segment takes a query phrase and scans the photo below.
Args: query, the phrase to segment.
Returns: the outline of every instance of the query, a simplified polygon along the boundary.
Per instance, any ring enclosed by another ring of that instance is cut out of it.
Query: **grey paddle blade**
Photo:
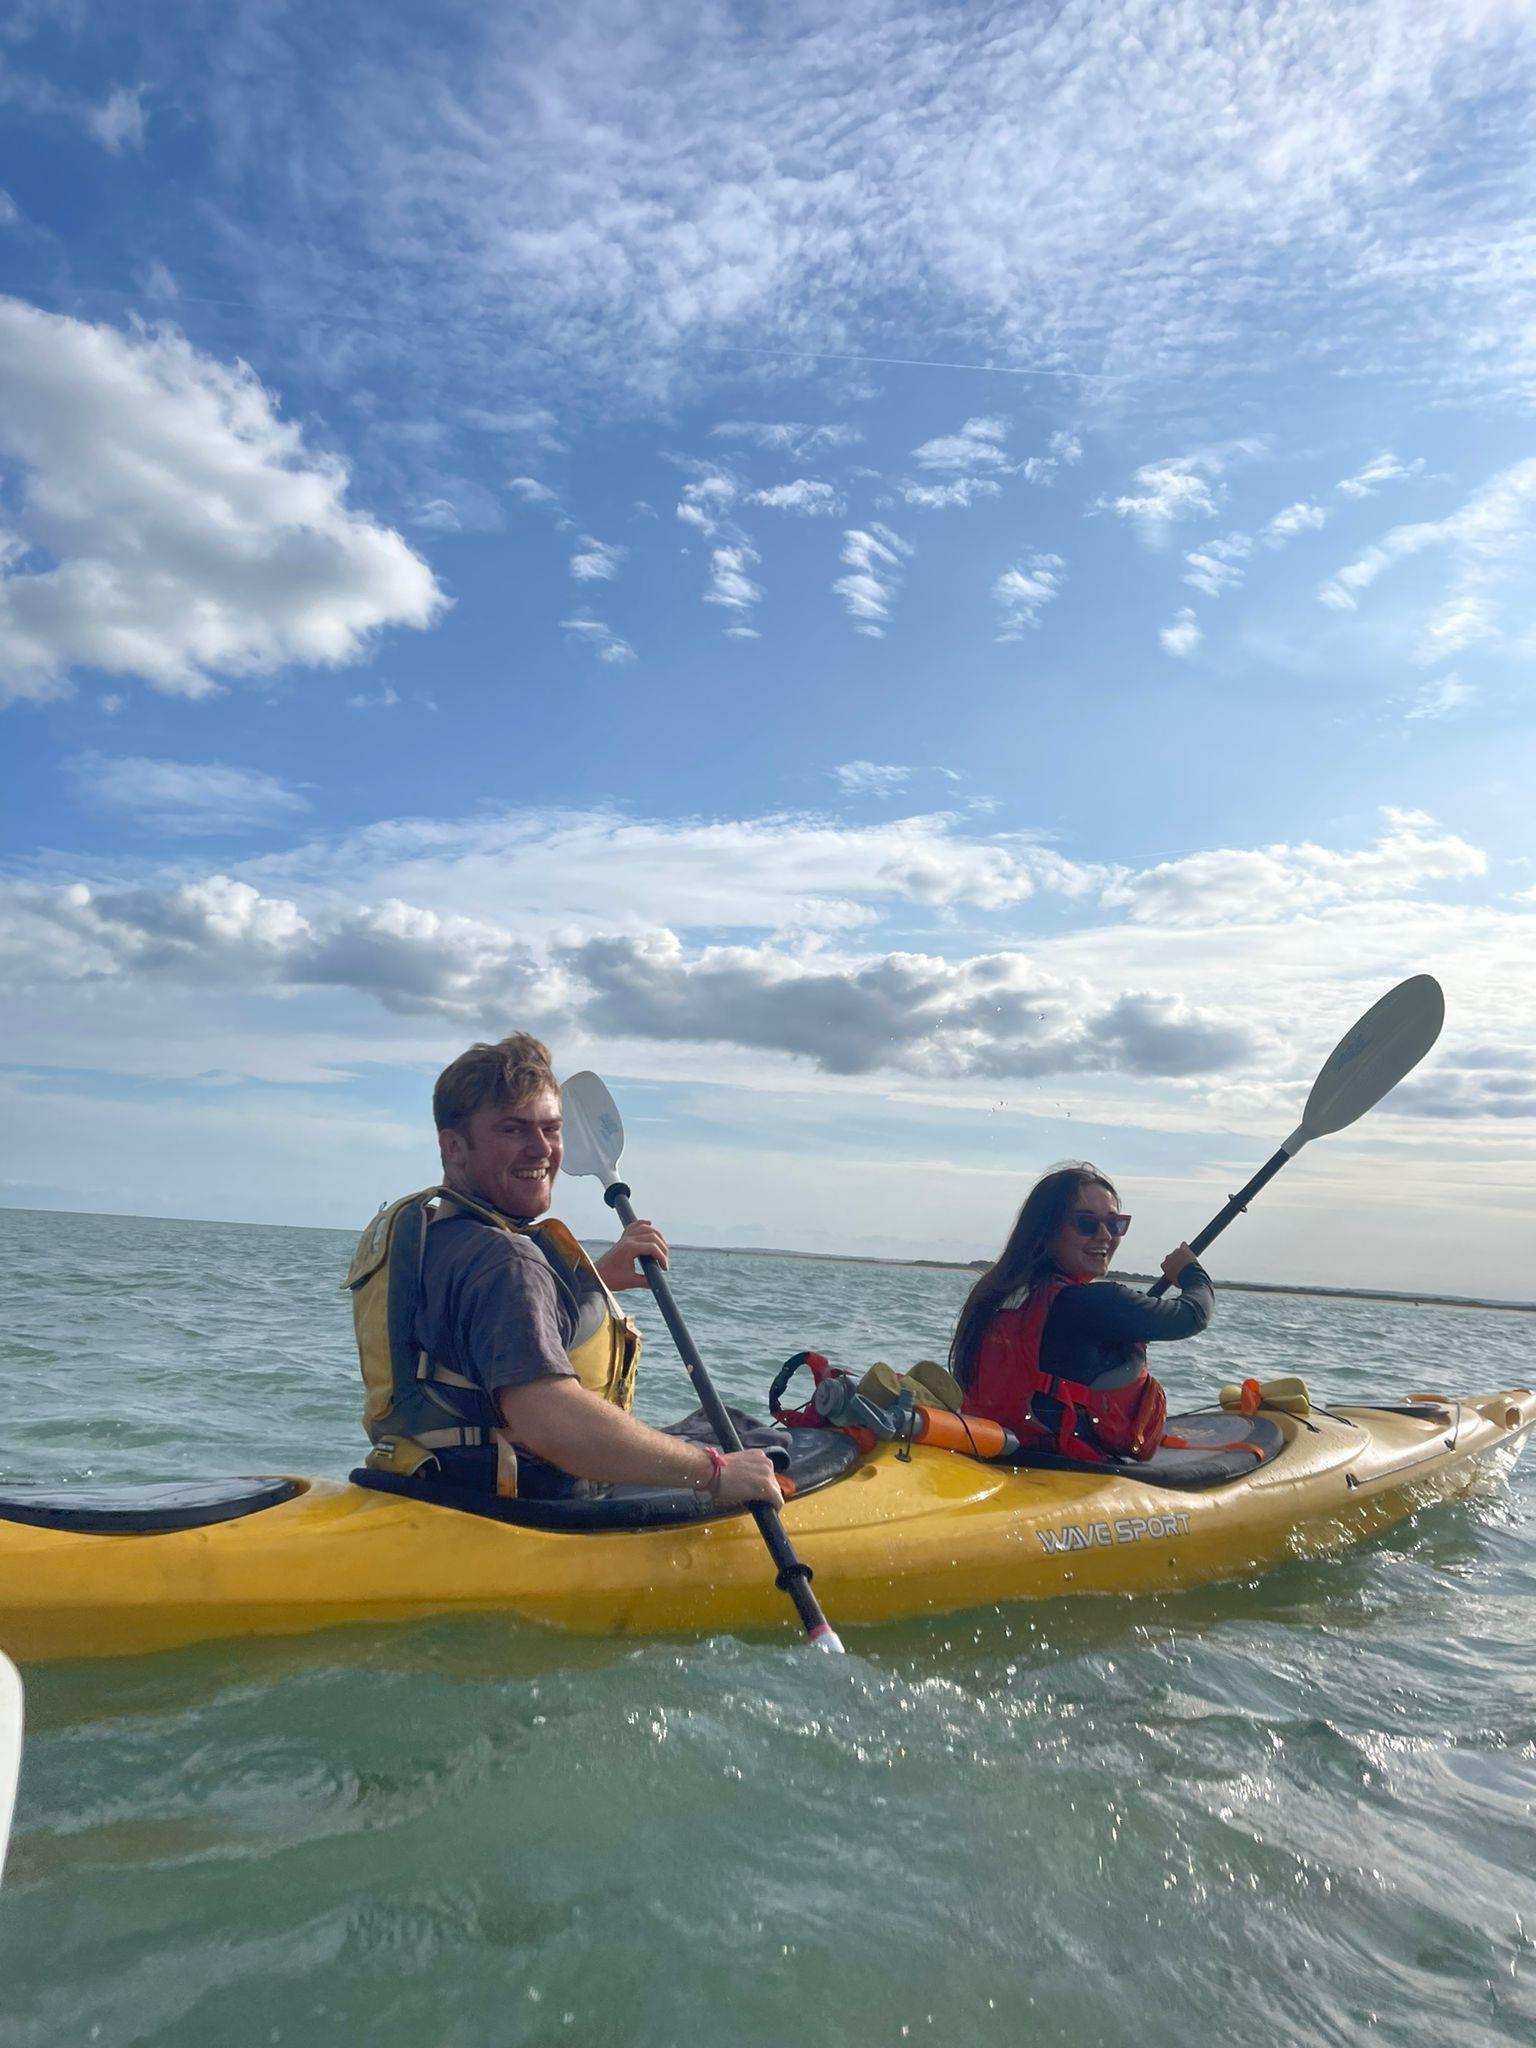
[[[19,1675],[4,1653],[0,1651],[0,1873],[3,1873],[21,1760],[23,1737],[23,1693]]]
[[[1375,1105],[1420,1062],[1436,1041],[1444,1020],[1444,994],[1435,978],[1424,973],[1404,981],[1382,998],[1357,1022],[1332,1053],[1314,1083],[1299,1127],[1281,1148],[1291,1156],[1312,1139],[1347,1127]]]
[[[595,1073],[588,1071],[573,1075],[562,1084],[561,1092],[564,1123],[564,1153],[561,1170],[569,1174],[597,1177],[606,1188],[619,1180],[618,1161],[624,1146],[624,1132],[619,1112],[605,1084]]]

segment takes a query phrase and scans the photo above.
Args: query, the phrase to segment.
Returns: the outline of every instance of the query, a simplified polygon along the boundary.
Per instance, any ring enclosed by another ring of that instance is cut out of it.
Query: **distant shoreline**
[[[1536,1302],[1466,1297],[1442,1294],[1333,1287],[1316,1284],[1269,1283],[1221,1280],[1218,1291],[1258,1293],[1418,1307],[1429,1306],[1536,1314]],[[934,1259],[796,1251],[782,1248],[677,1244],[674,1250],[718,1255],[775,1258],[978,1274],[989,1262],[946,1261]],[[1152,1275],[1127,1272],[1114,1276],[1128,1281],[1151,1281]]]
[[[1392,1304],[1401,1306],[1465,1308],[1518,1313],[1536,1313],[1536,1301],[1465,1297],[1439,1293],[1340,1288],[1311,1284],[1223,1280],[1220,1290]],[[790,1250],[785,1248],[680,1244],[674,1250],[741,1257],[760,1257],[977,1274],[991,1263]],[[148,1216],[136,1211],[92,1211],[0,1203],[0,1213],[40,1216],[63,1215],[132,1221],[189,1223],[197,1227],[320,1231],[340,1235],[352,1234],[341,1225],[254,1223],[246,1220]],[[1155,1276],[1128,1272],[1115,1276],[1130,1281],[1149,1282]]]

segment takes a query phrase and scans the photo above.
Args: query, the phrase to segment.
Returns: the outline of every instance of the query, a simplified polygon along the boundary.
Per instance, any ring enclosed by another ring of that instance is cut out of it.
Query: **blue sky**
[[[993,1249],[1034,1172],[1085,1151],[1121,1178],[1143,1266],[1200,1223],[1291,1127],[1311,1074],[1353,1017],[1403,974],[1439,974],[1450,1018],[1433,1060],[1365,1125],[1304,1155],[1221,1251],[1234,1275],[1536,1294],[1536,789],[1532,24],[1517,5],[909,7],[376,7],[35,5],[0,31],[0,718],[4,723],[5,1199],[16,1203],[347,1224],[431,1173],[430,1078],[468,1040],[526,1024],[616,1087],[640,1200],[681,1239],[971,1257]]]

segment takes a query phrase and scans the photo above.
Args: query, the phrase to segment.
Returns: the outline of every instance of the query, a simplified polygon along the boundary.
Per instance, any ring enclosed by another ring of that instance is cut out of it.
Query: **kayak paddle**
[[[1299,1150],[1313,1139],[1346,1128],[1373,1107],[1420,1062],[1438,1038],[1444,1019],[1444,996],[1437,980],[1424,973],[1400,983],[1365,1013],[1334,1049],[1315,1080],[1298,1127],[1259,1171],[1189,1244],[1197,1256],[1210,1244]],[[1147,1291],[1154,1297],[1162,1295],[1171,1283],[1162,1278]]]
[[[564,1122],[564,1171],[598,1178],[604,1189],[604,1199],[626,1227],[636,1220],[629,1187],[618,1178],[618,1161],[624,1145],[624,1131],[617,1107],[601,1078],[588,1070],[570,1077],[561,1087]],[[777,1569],[777,1586],[789,1595],[810,1641],[829,1652],[842,1653],[843,1645],[827,1620],[811,1588],[812,1569],[797,1557],[775,1507],[756,1501],[749,1508]],[[721,1449],[733,1453],[745,1448],[728,1412],[721,1401],[680,1314],[662,1268],[653,1257],[641,1256],[639,1262]]]
[[[4,1653],[0,1651],[0,1876],[3,1872],[20,1769],[23,1737],[23,1692],[20,1678],[14,1666]]]

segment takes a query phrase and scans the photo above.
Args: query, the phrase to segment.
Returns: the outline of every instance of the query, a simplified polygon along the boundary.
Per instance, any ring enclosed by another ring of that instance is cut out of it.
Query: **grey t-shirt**
[[[416,1341],[433,1359],[478,1382],[493,1402],[498,1389],[573,1374],[566,1349],[596,1328],[607,1310],[600,1293],[549,1255],[538,1236],[514,1236],[461,1212],[436,1219],[427,1230],[420,1301],[415,1324]]]

